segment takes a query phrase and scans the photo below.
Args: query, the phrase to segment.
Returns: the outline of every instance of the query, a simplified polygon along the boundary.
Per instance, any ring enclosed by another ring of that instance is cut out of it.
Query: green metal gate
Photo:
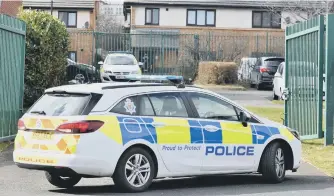
[[[22,113],[23,105],[24,79],[25,46],[25,39],[26,25],[23,21],[4,15],[0,15],[0,142],[12,139],[15,135],[17,131],[17,121],[20,117]]]
[[[285,90],[284,94],[288,95],[285,104],[285,125],[299,131],[302,139],[323,138],[325,133],[325,145],[333,144],[334,99],[333,90],[334,84],[334,35],[334,14],[329,14],[325,16],[320,16],[286,28],[286,44],[285,59],[286,63],[285,68]],[[323,112],[323,93],[325,93],[325,100],[326,106]],[[326,122],[323,121],[323,113],[325,113]],[[323,73],[326,73],[324,80]],[[325,80],[325,86],[322,85]]]
[[[323,16],[319,16],[312,19],[286,28],[286,48],[285,83],[289,93],[289,97],[285,105],[285,111],[286,115],[285,120],[285,124],[290,127],[299,131],[302,139],[322,138],[322,103],[323,89],[322,81],[323,69],[324,29],[325,29]]]

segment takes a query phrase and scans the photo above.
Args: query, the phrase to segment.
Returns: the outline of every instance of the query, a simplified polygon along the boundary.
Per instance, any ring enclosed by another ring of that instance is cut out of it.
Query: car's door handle
[[[152,126],[157,127],[163,127],[166,125],[163,123],[158,122],[154,122],[153,121]]]
[[[215,132],[219,130],[219,128],[215,126],[211,125],[206,125],[205,124],[204,129],[210,132]]]

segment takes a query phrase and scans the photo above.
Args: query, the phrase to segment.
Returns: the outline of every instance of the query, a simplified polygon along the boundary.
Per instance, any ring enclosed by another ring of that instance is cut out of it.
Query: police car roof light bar
[[[161,81],[159,82],[166,81],[170,82],[174,85],[178,85],[176,86],[181,87],[180,84],[182,85],[184,82],[183,76],[169,75],[128,75],[123,78],[132,81]]]

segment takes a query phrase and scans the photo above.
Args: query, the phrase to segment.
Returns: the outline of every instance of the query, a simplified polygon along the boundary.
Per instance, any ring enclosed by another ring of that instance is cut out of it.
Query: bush
[[[207,61],[203,61],[205,62],[200,62],[198,72],[197,82],[201,83],[202,84],[236,84],[238,79],[237,75],[238,67],[234,62],[223,62]]]
[[[26,36],[26,46],[25,69],[25,78],[24,101],[24,107],[29,107],[42,95],[44,90],[53,86],[61,85],[65,80],[65,75],[69,42],[69,35],[65,26],[65,25],[56,18],[45,12],[29,10],[23,10],[21,9],[18,15],[19,18],[26,22],[27,27]]]

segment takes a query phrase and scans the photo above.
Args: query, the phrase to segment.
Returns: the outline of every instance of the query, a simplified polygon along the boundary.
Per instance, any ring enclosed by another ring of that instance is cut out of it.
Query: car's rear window
[[[276,58],[270,58],[265,60],[264,61],[264,65],[268,67],[278,67],[280,63],[284,62],[284,59]]]
[[[91,97],[90,95],[67,94],[45,94],[29,109],[28,113],[35,114],[51,116],[67,116],[80,115],[83,111],[88,103]]]

